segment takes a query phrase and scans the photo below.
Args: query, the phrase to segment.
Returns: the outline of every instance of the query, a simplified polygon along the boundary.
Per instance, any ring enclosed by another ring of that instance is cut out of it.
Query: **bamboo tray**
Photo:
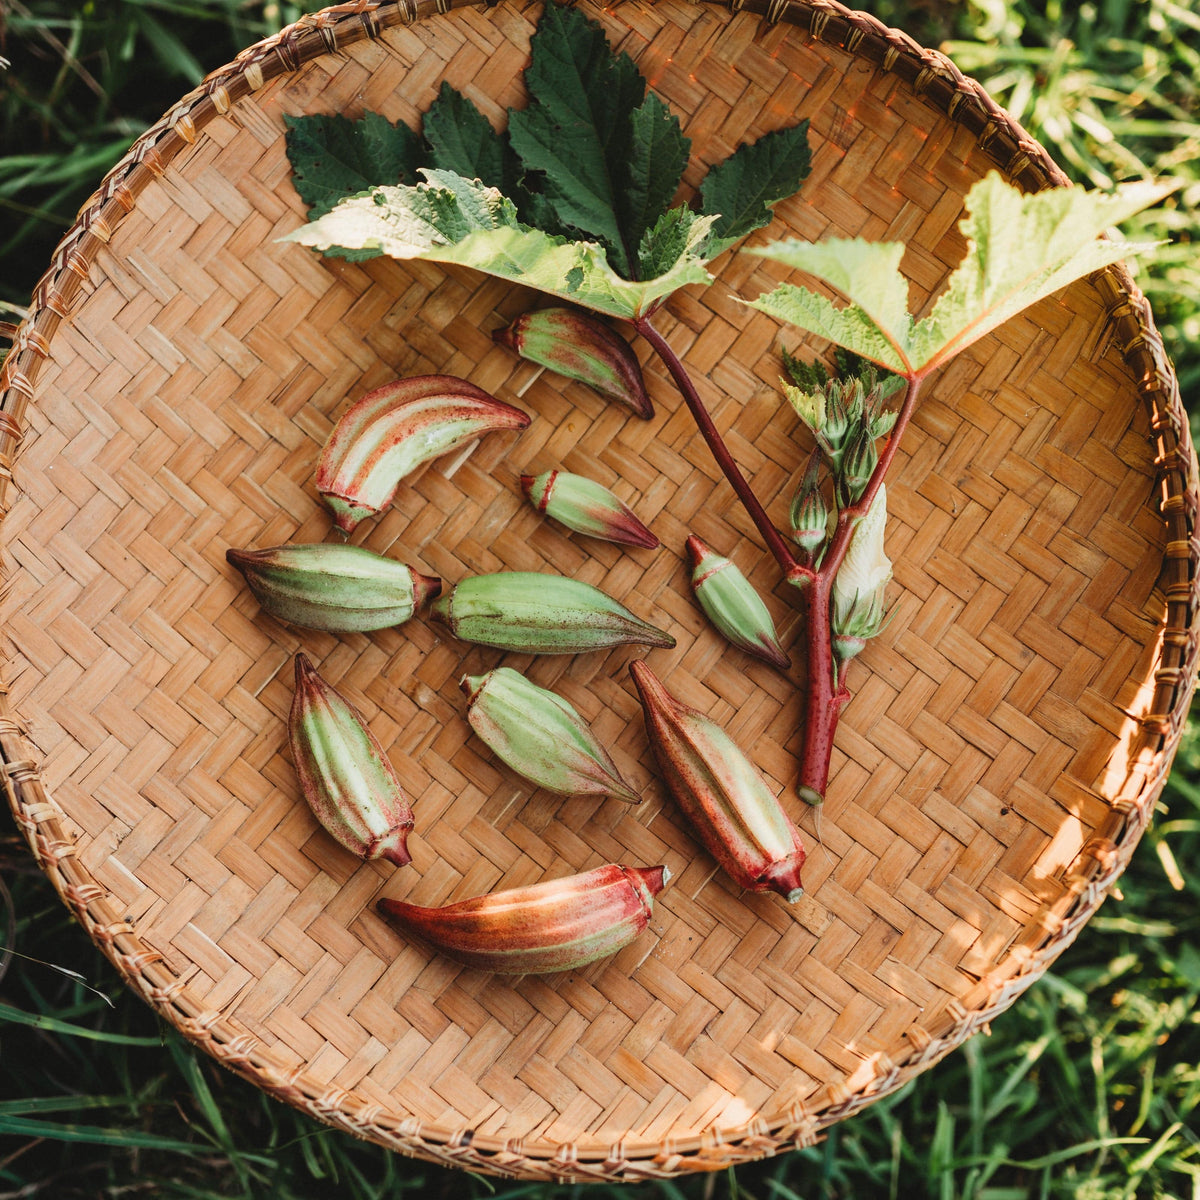
[[[284,114],[373,110],[412,122],[446,78],[498,120],[517,93],[537,7],[402,3],[348,3],[307,18],[215,73],[138,141],[81,213],[44,276],[0,378],[0,466],[8,569],[0,737],[6,793],[38,859],[72,910],[136,992],[201,1048],[261,1088],[333,1125],[417,1157],[523,1178],[626,1181],[705,1170],[801,1146],[926,1068],[1001,1013],[1070,943],[1129,862],[1171,764],[1197,669],[1197,467],[1175,382],[1145,301],[1122,268],[1074,285],[982,341],[933,381],[889,478],[893,622],[852,666],[827,803],[818,814],[794,801],[798,686],[719,643],[689,599],[681,553],[689,531],[733,557],[767,596],[788,642],[797,636],[788,594],[659,368],[646,361],[658,416],[644,423],[520,363],[489,337],[527,298],[471,272],[419,264],[328,262],[276,239],[303,220],[284,153]],[[557,570],[599,584],[679,639],[649,659],[671,688],[727,725],[801,821],[811,854],[801,903],[739,893],[696,846],[656,780],[627,666],[636,651],[513,662],[578,706],[646,797],[636,808],[532,793],[468,736],[456,681],[501,657],[445,639],[424,619],[371,637],[300,633],[265,618],[224,558],[225,548],[331,537],[311,480],[317,450],[344,404],[394,376],[458,373],[534,414],[525,434],[485,440],[469,458],[431,463],[357,539],[449,581],[498,568]],[[815,170],[767,232],[905,239],[915,295],[929,297],[961,256],[961,196],[995,166],[1030,189],[1064,182],[1044,151],[943,57],[827,0],[720,5],[630,1],[594,14],[684,121],[694,149],[686,184],[743,138],[810,116]],[[613,959],[565,976],[506,979],[460,969],[403,940],[374,914],[380,893],[432,903],[620,860],[672,868],[650,930]],[[779,329],[728,298],[759,293],[777,268],[732,253],[716,285],[676,296],[663,329],[695,374],[736,457],[781,524],[806,450],[777,388]],[[365,711],[415,797],[414,866],[360,865],[317,827],[299,797],[284,738],[293,652],[302,646]],[[633,501],[665,547],[629,553],[552,529],[518,498],[517,473],[555,465],[595,475]]]

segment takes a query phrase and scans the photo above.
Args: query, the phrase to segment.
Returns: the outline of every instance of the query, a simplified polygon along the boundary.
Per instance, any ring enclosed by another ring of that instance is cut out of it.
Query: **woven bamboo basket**
[[[645,359],[657,417],[645,423],[520,362],[490,338],[529,298],[465,269],[325,260],[277,239],[304,220],[284,152],[284,114],[375,111],[414,123],[445,78],[499,121],[519,90],[537,7],[359,2],[310,16],[215,73],[137,141],[80,214],[40,284],[0,378],[7,585],[1,742],[6,793],[44,871],[131,988],[199,1047],[267,1092],[335,1126],[420,1158],[521,1178],[630,1181],[721,1167],[803,1145],[921,1072],[1001,1013],[1068,946],[1129,862],[1176,751],[1197,665],[1197,467],[1175,381],[1145,301],[1123,268],[1109,269],[1041,303],[965,354],[931,383],[889,478],[893,621],[854,664],[823,810],[794,800],[800,683],[723,646],[689,598],[682,549],[689,531],[735,559],[765,595],[788,643],[799,636],[785,587],[658,366]],[[428,372],[458,373],[533,413],[531,428],[421,469],[357,539],[449,581],[498,568],[555,570],[598,584],[679,639],[650,662],[676,693],[714,716],[746,747],[804,829],[810,853],[801,903],[738,892],[695,843],[656,778],[627,666],[638,651],[510,661],[574,702],[645,795],[640,805],[556,798],[526,787],[470,738],[456,681],[501,659],[443,636],[423,619],[374,635],[305,634],[265,618],[224,558],[225,548],[332,538],[311,480],[316,454],[343,405],[391,378]],[[1065,182],[1043,150],[944,57],[827,0],[718,5],[631,1],[594,14],[682,119],[694,149],[686,185],[740,141],[807,115],[815,166],[800,195],[780,205],[769,234],[904,239],[915,296],[929,298],[960,258],[962,195],[995,167],[1030,190]],[[382,894],[433,904],[609,862],[671,867],[649,931],[615,957],[570,974],[507,979],[450,965],[382,923],[373,903]],[[777,325],[729,297],[758,295],[774,267],[735,253],[718,262],[718,284],[677,295],[663,329],[694,374],[741,465],[781,525],[805,453],[796,418],[778,396]],[[301,646],[365,712],[415,797],[414,865],[401,870],[355,860],[317,826],[300,797],[285,744],[292,655]],[[664,541],[661,551],[626,551],[553,529],[519,499],[517,473],[556,465],[598,477],[631,501]]]

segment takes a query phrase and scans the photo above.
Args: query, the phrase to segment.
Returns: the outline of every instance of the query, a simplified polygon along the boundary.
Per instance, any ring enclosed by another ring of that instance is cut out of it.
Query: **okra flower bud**
[[[868,429],[863,428],[846,449],[837,474],[837,478],[848,503],[854,503],[861,497],[867,486],[878,463],[878,453],[874,438]]]
[[[847,661],[862,650],[868,640],[880,632],[885,622],[885,592],[892,575],[892,563],[883,550],[886,521],[886,487],[882,483],[869,509],[856,525],[845,557],[835,577],[832,590],[831,625],[834,637],[834,652],[840,661]]]
[[[902,376],[890,374],[880,378],[876,370],[872,368],[864,374],[866,386],[866,394],[863,404],[862,424],[870,433],[873,438],[878,438],[890,432],[899,416],[896,410],[885,411],[883,406],[887,399],[906,385]]]
[[[537,686],[513,668],[500,667],[481,675],[463,677],[459,684],[468,698],[468,721],[474,731],[508,766],[538,786],[562,795],[608,795],[634,803],[641,799],[620,776],[616,765],[574,707],[552,691]]]
[[[790,510],[790,518],[793,540],[811,555],[816,555],[827,539],[829,523],[829,511],[819,485],[820,451],[814,451],[810,458],[804,475],[793,498]]]
[[[835,471],[840,465],[846,442],[855,434],[855,414],[847,405],[846,394],[848,390],[852,405],[854,394],[853,381],[848,384],[830,380],[823,389],[803,389],[784,382],[784,390],[786,396],[801,419],[813,434],[819,446],[825,453]]]
[[[599,483],[583,476],[551,469],[536,476],[522,474],[520,481],[524,493],[534,507],[576,532],[612,542],[653,549],[659,545],[659,540],[613,492]]]
[[[770,613],[754,587],[732,560],[716,553],[694,534],[685,542],[692,565],[691,585],[697,600],[713,624],[730,643],[782,670],[788,670],[791,661],[781,645]]]
[[[346,848],[362,859],[384,858],[400,867],[411,861],[406,842],[414,817],[394,767],[356,708],[319,675],[306,655],[295,655],[295,692],[288,725],[292,756],[303,793],[319,823]]]
[[[869,367],[853,378],[829,380],[820,388],[783,383],[785,394],[804,423],[809,428],[837,476],[844,476],[843,462],[865,438],[872,441],[891,431],[898,414],[883,410],[884,403],[904,382],[900,376],[888,375],[881,380],[874,368]],[[853,475],[860,475],[863,462],[854,465]]]

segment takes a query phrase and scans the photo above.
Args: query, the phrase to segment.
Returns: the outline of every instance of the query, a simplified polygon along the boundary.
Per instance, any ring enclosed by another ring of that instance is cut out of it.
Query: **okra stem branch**
[[[851,695],[842,683],[835,686],[830,615],[833,576],[822,572],[803,590],[807,680],[804,736],[801,753],[798,795],[812,805],[822,803],[827,787],[834,739],[842,708]]]
[[[634,328],[655,348],[679,389],[700,431],[722,471],[759,531],[769,549],[784,572],[790,572],[797,564],[788,544],[775,528],[755,494],[733,459],[684,365],[663,336],[651,323],[648,317],[642,316],[633,319]]]
[[[839,509],[836,527],[818,566],[799,561],[772,523],[729,452],[682,361],[646,315],[634,318],[633,325],[658,353],[675,382],[712,454],[788,579],[799,590],[807,669],[807,702],[798,794],[811,803],[821,803],[827,788],[834,737],[842,708],[851,694],[836,676],[831,622],[833,584],[859,520],[869,511],[894,457],[917,400],[923,375],[911,376],[894,425],[865,490],[856,502]]]
[[[819,574],[826,575],[831,582],[846,555],[856,522],[869,511],[898,448],[900,440],[912,414],[924,376],[909,377],[906,393],[885,446],[864,491],[856,502],[839,510],[836,529],[820,565]]]
[[[907,390],[884,450],[860,499],[839,511],[836,530],[818,569],[797,565],[789,574],[789,581],[800,588],[805,635],[807,675],[807,701],[798,793],[810,803],[821,803],[826,792],[834,738],[841,710],[849,697],[848,689],[835,676],[832,642],[831,609],[833,581],[848,549],[855,524],[870,508],[899,445],[900,439],[915,407],[923,377],[910,377]]]

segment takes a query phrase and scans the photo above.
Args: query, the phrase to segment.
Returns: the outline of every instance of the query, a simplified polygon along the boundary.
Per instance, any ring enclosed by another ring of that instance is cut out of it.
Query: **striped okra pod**
[[[337,422],[322,451],[317,464],[316,485],[342,532],[350,533],[363,518],[380,512],[389,504],[401,480],[418,467],[490,431],[527,428],[529,415],[499,400],[468,381],[453,376],[429,375],[406,378],[374,390],[352,405]]]
[[[646,390],[639,361],[629,344],[616,332],[596,317],[578,310],[557,306],[526,312],[506,328],[494,331],[493,338],[527,360],[535,362],[561,375],[584,383],[606,398],[622,403],[644,418],[653,417],[654,409]]]
[[[400,867],[412,861],[407,849],[407,836],[413,825],[413,814],[394,767],[356,708],[320,676],[305,654],[295,655],[295,692],[287,726],[294,763],[304,796],[321,825],[348,850],[365,860],[383,858]]]
[[[263,610],[276,618],[304,628],[337,632],[373,631],[401,624],[441,591],[441,581],[362,547],[341,543],[283,545],[259,550],[226,549],[226,560],[242,573]]]
[[[620,776],[613,760],[572,705],[552,691],[537,686],[513,668],[500,667],[479,676],[464,676],[459,684],[468,698],[468,721],[475,733],[511,768],[538,786],[562,795],[605,795],[636,803],[640,798]]]
[[[576,875],[463,900],[441,907],[424,907],[386,898],[378,900],[378,910],[401,930],[415,934],[432,947],[468,967],[505,974],[544,973],[572,970],[619,951],[645,929],[653,912],[653,901],[669,877],[667,867],[639,868],[610,864]]]
[[[793,903],[803,894],[800,872],[806,857],[799,832],[748,757],[714,721],[674,698],[643,661],[634,661],[630,667],[643,703],[648,739],[669,790],[709,852],[740,887],[755,891],[774,890]]]

